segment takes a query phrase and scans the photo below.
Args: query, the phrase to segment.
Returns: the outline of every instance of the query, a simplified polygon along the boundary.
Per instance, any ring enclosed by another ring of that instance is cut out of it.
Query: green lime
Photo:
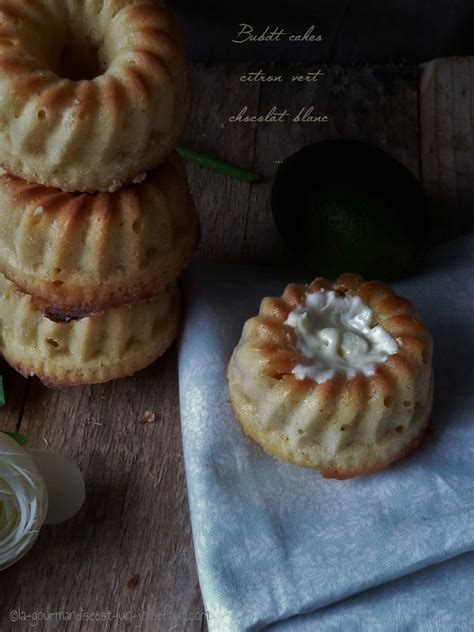
[[[428,217],[425,199],[420,183],[402,164],[377,148],[360,142],[345,140],[330,140],[308,145],[280,164],[274,181],[272,195],[272,208],[275,221],[281,235],[289,247],[311,270],[313,274],[334,278],[344,272],[356,272],[368,278],[391,280],[403,276],[412,269],[423,244],[428,225]]]

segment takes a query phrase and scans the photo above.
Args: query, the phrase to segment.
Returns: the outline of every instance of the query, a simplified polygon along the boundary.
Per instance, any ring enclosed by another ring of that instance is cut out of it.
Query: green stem
[[[20,434],[15,432],[12,432],[0,431],[4,434],[10,437],[16,441],[20,446],[22,446],[26,445],[29,441],[29,439],[23,435]]]
[[[192,162],[206,169],[220,173],[241,181],[252,183],[254,183],[260,180],[259,176],[254,173],[216,159],[196,151],[182,147],[177,147],[176,149],[181,158]]]

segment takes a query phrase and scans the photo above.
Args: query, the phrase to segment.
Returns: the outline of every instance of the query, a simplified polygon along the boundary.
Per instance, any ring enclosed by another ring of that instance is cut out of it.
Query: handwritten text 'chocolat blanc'
[[[234,123],[283,123],[287,121],[302,123],[326,123],[330,120],[328,116],[315,113],[313,106],[301,108],[298,113],[290,113],[287,109],[278,111],[278,107],[274,106],[265,114],[257,115],[249,115],[247,105],[237,114],[229,117],[229,122]]]
[[[262,32],[256,33],[254,29],[251,25],[242,22],[239,26],[239,30],[232,42],[237,44],[241,44],[247,42],[268,43],[275,42],[280,42],[285,39],[294,43],[315,43],[322,42],[323,38],[321,34],[316,32],[316,28],[313,24],[305,33],[299,34],[290,34],[280,27],[275,27],[267,26]]]

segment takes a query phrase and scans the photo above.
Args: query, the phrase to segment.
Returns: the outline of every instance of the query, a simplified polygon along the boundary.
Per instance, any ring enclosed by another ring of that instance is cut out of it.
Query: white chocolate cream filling
[[[398,351],[398,344],[380,325],[372,326],[373,312],[358,296],[344,297],[339,296],[333,291],[321,290],[307,295],[304,305],[290,313],[285,323],[296,330],[296,349],[308,359],[307,363],[295,365],[292,373],[299,379],[309,378],[321,385],[338,374],[351,378],[360,373],[369,376],[375,372],[376,365],[385,362],[388,357]]]

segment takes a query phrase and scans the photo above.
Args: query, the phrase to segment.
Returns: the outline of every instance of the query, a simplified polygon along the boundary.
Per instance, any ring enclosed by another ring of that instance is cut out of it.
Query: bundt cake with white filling
[[[308,286],[289,285],[281,298],[264,298],[259,315],[246,321],[241,339],[233,353],[227,370],[232,407],[245,432],[272,455],[297,465],[318,469],[323,476],[343,479],[380,470],[418,446],[428,426],[433,394],[432,337],[409,301],[397,295],[383,282],[366,282],[358,275],[344,274],[335,283],[319,278]]]

